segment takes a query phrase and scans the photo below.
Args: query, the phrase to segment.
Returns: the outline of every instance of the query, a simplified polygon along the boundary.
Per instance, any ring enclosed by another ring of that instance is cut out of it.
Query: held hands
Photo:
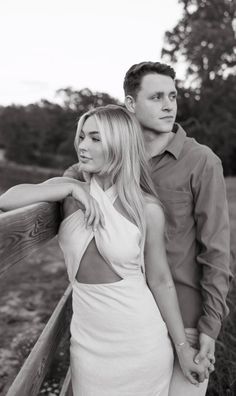
[[[207,358],[203,358],[197,365],[194,360],[197,351],[194,349],[186,342],[184,345],[179,348],[177,346],[176,350],[181,368],[185,377],[194,385],[198,386],[199,382],[203,382],[208,374],[208,370],[211,363],[210,362]]]
[[[203,360],[207,358],[210,362],[210,365],[208,369],[208,376],[205,377],[208,378],[210,373],[214,371],[215,357],[215,340],[206,334],[204,333],[200,333],[199,337],[199,341],[200,349],[196,356],[195,356],[194,360],[197,364]]]
[[[82,205],[84,212],[86,227],[92,226],[94,232],[96,232],[99,225],[100,226],[104,227],[105,226],[105,222],[103,214],[96,200],[82,187],[78,184],[73,183],[72,186],[71,194],[73,198],[77,200]]]

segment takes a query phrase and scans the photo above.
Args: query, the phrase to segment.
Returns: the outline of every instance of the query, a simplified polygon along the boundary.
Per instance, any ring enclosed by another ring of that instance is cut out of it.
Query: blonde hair
[[[143,192],[152,195],[158,199],[151,177],[141,128],[136,118],[123,107],[115,105],[98,107],[87,112],[80,118],[78,125],[74,143],[76,151],[78,152],[80,133],[84,123],[90,116],[94,116],[98,127],[104,151],[106,164],[99,174],[109,174],[111,178],[112,183],[116,184],[118,196],[124,208],[141,231],[143,246],[145,241],[146,229],[146,224],[144,212],[144,196]]]

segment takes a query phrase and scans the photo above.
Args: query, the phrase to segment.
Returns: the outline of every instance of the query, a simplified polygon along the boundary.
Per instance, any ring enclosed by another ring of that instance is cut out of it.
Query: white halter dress
[[[73,396],[168,396],[168,390],[173,368],[173,352],[167,329],[151,292],[147,285],[141,270],[143,259],[140,244],[141,235],[138,228],[115,209],[113,204],[117,196],[115,185],[104,192],[94,178],[91,178],[90,193],[98,202],[105,218],[105,228],[99,227],[95,233],[90,229],[85,228],[83,211],[78,210],[66,218],[61,224],[59,232],[59,243],[63,251],[70,281],[73,288],[73,312],[71,326],[70,361],[73,392]],[[122,279],[114,283],[92,284],[79,283],[75,278],[83,255],[93,238],[100,254],[111,267]]]

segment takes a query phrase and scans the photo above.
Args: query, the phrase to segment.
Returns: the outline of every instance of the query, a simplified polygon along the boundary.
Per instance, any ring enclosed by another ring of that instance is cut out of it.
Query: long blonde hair
[[[158,199],[151,177],[141,128],[136,118],[123,107],[115,105],[110,105],[95,108],[85,113],[79,120],[74,143],[76,151],[78,152],[80,133],[84,123],[90,116],[94,116],[100,134],[105,156],[106,164],[99,174],[109,174],[111,178],[112,183],[116,184],[118,196],[124,208],[134,222],[139,228],[141,232],[143,245],[145,240],[146,228],[146,224],[144,212],[144,196],[143,192],[152,195]]]

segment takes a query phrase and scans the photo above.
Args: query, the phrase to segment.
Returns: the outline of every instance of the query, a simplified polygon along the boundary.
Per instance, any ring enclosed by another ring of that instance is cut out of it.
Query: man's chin
[[[157,130],[159,133],[169,133],[173,131],[174,123],[172,122],[173,123],[169,123],[165,125],[159,127]]]
[[[167,129],[167,127],[165,128],[161,128],[154,130],[155,133],[160,134],[165,134],[165,133],[167,134],[173,131],[173,126],[169,126]]]

